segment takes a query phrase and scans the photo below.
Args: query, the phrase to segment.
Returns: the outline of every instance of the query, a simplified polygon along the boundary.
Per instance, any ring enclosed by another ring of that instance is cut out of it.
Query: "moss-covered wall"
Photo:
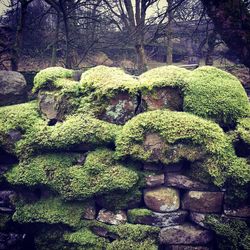
[[[82,73],[80,82],[73,80],[74,72],[60,67],[44,69],[35,76],[33,92],[38,94],[35,101],[0,108],[0,245],[0,249],[138,249],[143,250],[156,249],[250,249],[250,230],[249,226],[250,210],[250,105],[246,94],[239,81],[233,75],[212,67],[203,67],[190,71],[172,66],[156,68],[136,77],[126,74],[122,69],[99,66]]]

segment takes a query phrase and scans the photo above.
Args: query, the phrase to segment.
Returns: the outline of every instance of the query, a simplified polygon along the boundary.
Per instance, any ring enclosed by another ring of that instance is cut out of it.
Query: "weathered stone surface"
[[[127,222],[127,216],[125,212],[120,210],[115,212],[109,211],[105,209],[101,209],[99,212],[97,219],[98,221],[103,222],[105,223],[114,225],[123,224]]]
[[[14,207],[11,202],[11,199],[15,196],[15,192],[10,190],[3,190],[5,191],[0,191],[0,212],[11,213],[14,211]]]
[[[188,212],[179,210],[179,211],[164,213],[151,212],[151,214],[149,215],[139,215],[132,219],[134,220],[132,221],[129,220],[130,223],[139,224],[149,225],[161,227],[166,227],[174,225],[182,224],[186,221],[188,214]]]
[[[47,119],[52,120],[56,119],[54,120],[62,121],[67,113],[69,113],[72,108],[66,96],[61,95],[55,92],[48,92],[40,91],[38,95],[38,99],[39,107],[41,111],[46,117]]]
[[[222,208],[224,193],[222,192],[210,192],[194,191],[190,191],[185,194],[183,199],[182,200],[182,208],[185,209],[195,212],[208,213],[217,213],[221,212]]]
[[[149,160],[150,161],[155,161],[160,160],[165,158],[164,152],[166,147],[166,145],[162,138],[157,134],[155,133],[151,133],[153,134],[147,134],[143,143],[143,146],[145,150],[151,153]]]
[[[167,246],[163,249],[168,250],[208,250],[213,249],[205,246],[199,246],[183,245],[169,245],[171,246]]]
[[[105,109],[99,117],[100,119],[113,123],[122,125],[123,124],[134,116],[137,106],[137,98],[129,95],[128,93],[121,93],[119,94],[118,94],[113,98],[108,101],[108,105],[105,108]]]
[[[199,213],[195,212],[191,212],[190,215],[190,220],[200,226],[207,229],[209,228],[207,227],[205,222],[206,214]]]
[[[166,176],[165,180],[165,184],[168,186],[184,189],[192,190],[196,190],[201,191],[215,189],[215,188],[197,181],[192,180],[188,177],[187,176],[175,173],[167,173]]]
[[[153,187],[158,186],[164,184],[164,174],[159,174],[161,175],[150,175],[146,177],[146,185],[149,187]]]
[[[160,188],[146,189],[144,192],[144,201],[147,207],[152,210],[158,212],[168,212],[178,210],[180,206],[180,199],[178,190],[177,190],[173,188],[162,187],[158,187]]]
[[[229,216],[240,217],[250,217],[250,206],[246,206],[234,209],[231,209],[225,206],[224,209],[224,213]]]
[[[91,226],[91,231],[97,235],[103,237],[109,238],[110,239],[114,239],[114,240],[118,238],[119,238],[119,236],[113,233],[108,231],[106,228],[99,226],[93,226],[92,228]]]
[[[83,217],[85,219],[91,220],[95,219],[96,213],[96,208],[94,202],[89,203],[87,206],[86,206],[84,210]]]
[[[154,110],[167,108],[171,110],[175,110],[180,111],[183,109],[183,99],[180,92],[177,88],[165,87],[163,88],[158,88],[153,90],[153,94],[150,90],[150,92],[142,95],[142,100],[144,100],[146,104],[147,108],[147,110]]]
[[[22,74],[12,71],[0,71],[0,106],[12,104],[16,104],[25,101],[27,97],[26,88],[27,86],[26,81]]]
[[[160,233],[159,238],[161,244],[170,244],[197,245],[204,245],[212,241],[213,237],[212,233],[211,232],[207,230],[201,229],[199,227],[191,225],[192,224],[183,224],[185,225],[180,225],[168,227],[161,229]]]

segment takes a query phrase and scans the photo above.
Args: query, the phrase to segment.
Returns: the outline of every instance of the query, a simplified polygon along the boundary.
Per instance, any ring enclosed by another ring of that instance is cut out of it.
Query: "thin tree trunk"
[[[169,21],[166,34],[166,40],[167,38],[166,44],[167,48],[166,55],[167,59],[166,62],[169,66],[170,65],[173,63],[173,48],[172,25],[173,13],[170,9],[169,14]],[[172,0],[168,0],[168,5],[171,10],[173,2]]]
[[[57,62],[57,52],[58,40],[59,34],[60,18],[59,13],[57,13],[57,17],[56,26],[55,35],[52,48],[51,64],[51,66],[55,66]]]
[[[137,44],[135,47],[136,52],[137,56],[137,61],[138,73],[140,74],[146,71],[147,71],[147,61],[145,51],[143,44],[139,43],[141,44]]]
[[[25,1],[27,0],[23,0],[19,2],[22,4],[21,5],[20,8],[20,12],[17,27],[15,38],[15,42],[13,48],[12,47],[11,64],[11,68],[13,71],[17,71],[20,59],[20,54],[22,49],[23,37],[23,30],[25,25],[25,21],[27,12],[27,9],[29,2]]]

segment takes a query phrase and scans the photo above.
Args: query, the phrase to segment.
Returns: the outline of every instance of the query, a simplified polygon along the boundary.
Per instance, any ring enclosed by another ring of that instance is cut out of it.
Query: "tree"
[[[248,8],[249,6],[249,1],[237,0],[201,0],[205,7],[208,15],[213,21],[216,30],[220,35],[223,40],[230,49],[235,52],[243,64],[250,68],[250,13]]]

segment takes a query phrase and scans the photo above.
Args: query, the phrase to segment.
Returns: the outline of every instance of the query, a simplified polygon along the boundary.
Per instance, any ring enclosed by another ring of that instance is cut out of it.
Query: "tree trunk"
[[[146,71],[147,71],[147,63],[145,51],[143,44],[139,43],[141,44],[136,44],[135,47],[136,52],[137,56],[137,61],[138,73],[140,74]]]
[[[57,17],[56,26],[55,35],[52,48],[51,64],[51,66],[55,66],[57,61],[57,52],[58,40],[59,34],[60,18],[59,13],[57,13]]]
[[[168,14],[168,25],[166,35],[166,44],[167,48],[166,55],[167,59],[166,62],[169,66],[170,65],[173,63],[173,49],[172,30],[172,26],[173,12],[170,10]],[[173,4],[173,2],[172,0],[168,0],[168,8],[171,9]]]
[[[13,71],[17,71],[20,58],[20,54],[22,49],[23,37],[23,30],[25,25],[25,21],[27,12],[27,8],[29,3],[25,0],[21,0],[23,1],[20,1],[21,5],[20,8],[20,12],[17,27],[15,38],[15,42],[14,45],[12,49],[11,58],[11,68]]]
[[[215,26],[216,31],[221,35],[221,37],[228,47],[238,56],[242,63],[249,67],[250,67],[250,14],[246,6],[242,0],[202,0],[207,12],[208,16],[212,19]]]

